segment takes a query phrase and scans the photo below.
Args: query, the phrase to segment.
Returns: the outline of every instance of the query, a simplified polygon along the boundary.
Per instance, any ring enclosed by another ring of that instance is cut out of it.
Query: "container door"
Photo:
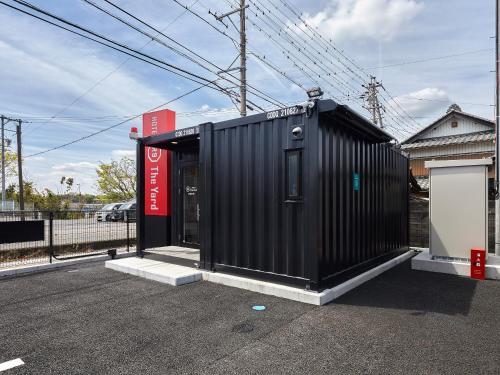
[[[195,164],[184,165],[182,168],[182,215],[182,243],[190,245],[199,245],[199,220],[200,216],[199,209],[198,178],[199,172],[197,163]]]

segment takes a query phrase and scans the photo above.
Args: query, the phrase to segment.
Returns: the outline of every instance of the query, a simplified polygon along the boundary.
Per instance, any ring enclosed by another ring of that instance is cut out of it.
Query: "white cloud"
[[[81,193],[96,193],[96,182],[97,178],[96,173],[97,164],[84,161],[79,162],[70,162],[53,165],[45,171],[33,168],[34,173],[32,173],[27,177],[35,181],[37,188],[41,190],[48,188],[54,191],[61,191],[61,186],[60,181],[63,176],[68,177],[72,177],[74,180],[74,190],[79,186]]]
[[[135,159],[136,155],[136,151],[134,150],[128,150],[118,149],[112,151],[112,158],[117,159],[124,157],[128,157],[130,158]]]
[[[41,156],[35,156],[30,158],[32,159],[30,160],[35,161],[45,161],[46,159],[45,157]]]
[[[412,116],[423,116],[431,114],[448,106],[451,102],[449,97],[445,90],[437,88],[424,88],[424,89],[399,96],[395,98],[399,104],[403,107],[408,114]],[[393,107],[398,108],[396,104],[391,99],[390,103]]]
[[[424,6],[416,0],[339,0],[330,2],[333,3],[324,10],[314,15],[305,14],[305,18],[308,24],[315,28],[318,28],[327,36],[340,40],[362,38],[387,41],[394,39],[404,26],[417,16]]]
[[[92,163],[83,161],[82,162],[72,163],[66,163],[52,166],[51,170],[58,172],[79,172],[83,170],[88,169],[94,170],[98,167],[97,164]]]

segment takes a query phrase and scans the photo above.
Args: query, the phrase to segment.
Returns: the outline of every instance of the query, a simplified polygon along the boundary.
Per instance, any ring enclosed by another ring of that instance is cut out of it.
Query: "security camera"
[[[315,104],[314,101],[307,101],[297,104],[298,107],[301,107],[305,112],[308,108],[310,109],[314,108]]]
[[[294,137],[298,137],[302,135],[303,131],[301,127],[296,127],[292,129],[292,133]]]

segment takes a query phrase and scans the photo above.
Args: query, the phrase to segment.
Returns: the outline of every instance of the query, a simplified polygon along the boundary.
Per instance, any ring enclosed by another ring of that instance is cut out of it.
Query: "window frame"
[[[297,149],[291,149],[285,150],[285,197],[286,201],[299,201],[303,200],[303,148]],[[296,196],[291,194],[291,186],[292,186],[290,178],[291,178],[290,170],[291,166],[291,160],[294,155],[298,157],[297,165],[296,178],[297,192]]]

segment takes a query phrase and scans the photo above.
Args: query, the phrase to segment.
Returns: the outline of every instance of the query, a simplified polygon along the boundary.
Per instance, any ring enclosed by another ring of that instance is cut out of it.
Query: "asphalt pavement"
[[[415,271],[406,262],[349,293],[328,306],[317,307],[205,282],[174,287],[105,269],[101,263],[26,276],[0,280],[0,364],[20,357],[26,364],[1,373],[11,374],[362,374],[500,374],[500,282],[490,281],[479,282],[460,277]],[[253,311],[252,305],[265,305],[266,311]]]

